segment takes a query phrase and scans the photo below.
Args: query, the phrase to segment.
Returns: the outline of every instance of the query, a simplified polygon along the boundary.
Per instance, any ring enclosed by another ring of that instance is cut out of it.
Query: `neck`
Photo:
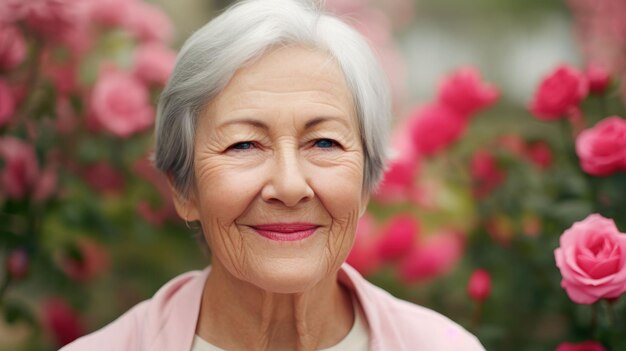
[[[290,294],[268,292],[233,276],[218,262],[214,262],[205,286],[196,332],[201,337],[216,346],[225,349],[268,350],[315,350],[329,347],[337,343],[347,335],[354,321],[354,314],[350,294],[338,281],[336,274],[329,276],[307,291]]]

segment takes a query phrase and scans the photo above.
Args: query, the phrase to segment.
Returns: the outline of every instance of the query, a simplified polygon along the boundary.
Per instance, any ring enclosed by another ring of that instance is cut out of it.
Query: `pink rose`
[[[138,1],[130,3],[123,26],[142,41],[156,41],[167,42],[173,37],[173,27],[171,21],[161,9],[154,5],[141,1]]]
[[[566,230],[560,237],[560,247],[555,250],[556,263],[562,275],[561,285],[573,301],[580,304],[591,304],[602,298],[616,298],[626,291],[626,235],[619,232],[613,221],[596,214],[592,214],[582,221],[574,223],[572,227]]]
[[[99,0],[95,1],[89,1],[87,4],[87,10],[90,19],[97,23],[105,26],[114,27],[122,26],[124,23],[132,5],[137,0]]]
[[[370,275],[377,271],[381,263],[380,259],[377,254],[376,237],[375,238],[376,230],[375,221],[370,215],[366,213],[359,220],[356,232],[355,241],[346,261],[364,276]]]
[[[88,281],[97,277],[107,270],[110,264],[110,257],[104,246],[97,242],[91,239],[83,238],[76,242],[75,246],[67,249],[67,251],[57,256],[56,258],[61,269],[67,276],[77,281],[82,282]]]
[[[58,172],[56,164],[51,163],[42,171],[35,185],[32,198],[36,201],[42,202],[48,199],[53,196],[57,189],[58,179]]]
[[[140,46],[135,53],[134,64],[134,74],[140,79],[149,84],[165,85],[174,67],[176,60],[176,53],[164,45],[156,42],[149,42]]]
[[[591,63],[587,67],[585,72],[587,79],[589,83],[589,89],[591,93],[601,94],[605,92],[609,85],[610,81],[610,76],[607,70],[601,66],[596,64]]]
[[[482,302],[488,298],[491,292],[491,277],[488,271],[481,269],[476,269],[470,277],[467,288],[468,294],[472,299],[478,302]]]
[[[54,338],[56,345],[60,347],[68,344],[86,333],[78,315],[65,301],[58,297],[54,297],[44,302],[43,308],[42,323],[45,329],[49,331]]]
[[[470,167],[470,171],[474,184],[473,190],[476,197],[482,198],[488,195],[497,187],[504,182],[505,176],[505,172],[498,167],[496,158],[487,150],[482,149],[475,152],[471,160]]]
[[[399,274],[401,279],[408,283],[431,279],[448,273],[455,265],[462,256],[464,248],[464,240],[462,236],[453,232],[436,233],[429,237],[423,242],[414,247],[411,251],[402,261],[399,267]]]
[[[447,107],[440,104],[429,104],[418,109],[410,118],[416,120],[410,122],[411,133],[413,142],[416,149],[422,155],[430,156],[444,149],[461,138],[467,127],[467,121],[455,111]]]
[[[38,162],[35,154],[33,146],[19,139],[12,137],[6,137],[0,140],[0,157],[4,162],[4,168],[1,172],[1,178],[2,188],[9,197],[18,199],[23,197],[32,190],[39,176]]]
[[[4,81],[0,79],[0,127],[8,123],[11,118],[15,112],[16,106],[16,100],[13,93],[11,89]]]
[[[0,70],[10,69],[20,64],[24,60],[26,53],[26,47],[23,36],[19,30],[12,26],[2,26],[0,23]]]
[[[531,162],[540,169],[547,169],[552,165],[553,161],[553,157],[552,152],[550,147],[547,143],[542,141],[539,141],[532,144],[528,147],[527,155]]]
[[[586,342],[574,344],[575,343],[562,343],[558,345],[555,351],[607,351],[601,343],[593,341],[586,341]]]
[[[92,92],[90,101],[93,114],[99,125],[108,131],[120,137],[127,137],[137,132],[144,130],[153,124],[154,116],[154,112],[149,100],[149,93],[147,87],[134,77],[125,73],[109,70],[101,74]]]
[[[595,176],[606,176],[626,167],[626,120],[616,116],[612,116],[604,119],[591,128],[583,131],[579,134],[576,140],[576,152],[580,160],[581,167],[586,172]]]
[[[475,67],[462,67],[443,79],[439,86],[438,98],[438,102],[443,105],[450,107],[464,117],[469,117],[478,111],[491,105],[497,100],[499,93],[497,89],[492,85],[483,82],[479,72]]]
[[[164,174],[158,171],[151,162],[148,156],[135,160],[133,167],[133,172],[140,178],[145,180],[154,187],[157,192],[161,195],[160,203],[158,207],[154,207],[145,200],[140,201],[138,208],[139,214],[147,221],[156,225],[161,225],[165,220],[178,218],[171,195],[171,191],[167,180]]]
[[[82,173],[83,179],[95,190],[102,194],[109,195],[119,194],[124,189],[124,177],[108,163],[104,162],[100,162],[87,166]]]
[[[384,228],[378,245],[378,255],[384,260],[391,260],[401,258],[408,254],[416,241],[420,231],[420,225],[416,218],[410,215],[398,215],[390,220],[385,229]]]
[[[47,38],[57,39],[61,39],[70,31],[74,30],[79,22],[82,20],[81,15],[82,4],[80,0],[39,0],[35,1],[7,0],[11,5],[16,17],[25,20],[28,26]]]
[[[514,134],[506,134],[499,137],[497,141],[498,146],[518,157],[524,157],[527,152],[527,147],[526,142],[520,135]]]
[[[542,81],[534,96],[529,108],[536,117],[541,120],[552,120],[559,119],[578,106],[582,99],[587,95],[588,85],[586,78],[581,72],[567,65],[560,65]]]
[[[55,87],[59,94],[59,95],[66,96],[73,92],[77,91],[79,85],[77,77],[78,65],[76,62],[68,62],[60,63],[54,62],[47,57],[45,57],[44,64],[44,74],[53,82]]]
[[[396,128],[392,140],[394,154],[379,186],[374,195],[377,200],[383,202],[389,202],[406,200],[414,190],[414,184],[420,169],[420,157],[416,152],[409,132],[410,128],[407,128],[407,123],[403,123]]]

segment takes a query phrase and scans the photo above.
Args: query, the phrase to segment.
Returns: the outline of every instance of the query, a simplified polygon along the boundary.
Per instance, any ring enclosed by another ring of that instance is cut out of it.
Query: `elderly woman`
[[[156,128],[156,166],[169,177],[177,212],[186,222],[197,222],[212,253],[212,265],[203,271],[186,273],[169,282],[151,299],[141,303],[108,326],[67,346],[64,350],[194,350],[455,350],[484,350],[477,339],[450,320],[430,310],[397,299],[366,281],[344,262],[354,242],[357,222],[383,173],[390,109],[386,80],[366,42],[347,25],[303,1],[275,0],[241,1],[192,35],[182,47],[173,74],[161,97]]]

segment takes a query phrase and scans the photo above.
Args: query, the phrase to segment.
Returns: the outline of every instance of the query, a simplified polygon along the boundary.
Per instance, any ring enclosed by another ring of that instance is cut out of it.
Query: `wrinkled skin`
[[[211,101],[200,117],[196,130],[194,167],[195,185],[187,200],[175,195],[175,202],[179,215],[187,221],[199,221],[212,252],[212,270],[206,284],[196,333],[206,340],[223,349],[276,350],[313,350],[332,346],[345,337],[352,325],[354,316],[349,294],[337,281],[337,272],[353,245],[358,218],[367,206],[368,194],[363,191],[364,157],[354,105],[340,68],[325,53],[301,47],[283,47],[271,51],[236,73],[223,91]],[[305,222],[318,226],[313,236],[298,241],[274,241],[260,235],[251,227],[261,224]]]

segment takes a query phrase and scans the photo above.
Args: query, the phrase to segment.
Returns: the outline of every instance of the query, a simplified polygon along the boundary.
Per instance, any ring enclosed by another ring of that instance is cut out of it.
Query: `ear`
[[[359,219],[364,214],[367,209],[368,204],[370,199],[370,194],[368,191],[364,191],[362,195],[360,212],[359,215]]]
[[[191,193],[186,197],[179,193],[173,184],[172,178],[169,174],[167,177],[167,182],[171,192],[175,208],[179,216],[185,221],[190,222],[199,220],[199,213],[195,196],[196,195]]]

